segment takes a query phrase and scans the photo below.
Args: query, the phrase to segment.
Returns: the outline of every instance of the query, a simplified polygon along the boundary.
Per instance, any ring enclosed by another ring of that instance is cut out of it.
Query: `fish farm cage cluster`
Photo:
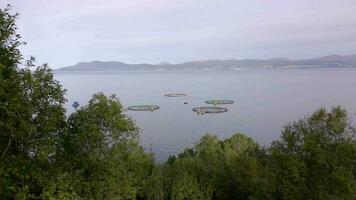
[[[234,102],[233,100],[216,99],[212,100],[208,100],[204,102],[207,104],[211,104],[215,106],[204,106],[193,108],[192,110],[198,114],[220,113],[223,113],[228,111],[228,109],[224,107],[216,106],[217,105],[233,104]],[[156,105],[132,105],[134,106],[129,106],[127,109],[131,111],[150,111],[152,112],[158,110],[160,107]],[[171,94],[166,94],[163,96],[170,97],[183,97],[188,96],[184,93],[169,93]],[[184,104],[189,104],[186,102],[184,102]]]

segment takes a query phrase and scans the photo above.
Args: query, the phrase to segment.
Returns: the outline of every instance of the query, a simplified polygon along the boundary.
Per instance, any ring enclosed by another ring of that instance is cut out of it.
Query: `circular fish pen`
[[[219,107],[198,107],[191,109],[198,114],[213,113],[223,113],[228,111],[228,109],[227,108]]]
[[[206,101],[204,101],[206,102],[204,103],[217,105],[222,104],[232,104],[235,102],[232,100],[208,100]]]
[[[183,97],[188,96],[184,93],[169,93],[171,94],[166,94],[163,96],[170,97]]]
[[[133,106],[129,106],[127,109],[131,111],[150,111],[152,112],[159,109],[161,107],[154,105],[135,105]]]

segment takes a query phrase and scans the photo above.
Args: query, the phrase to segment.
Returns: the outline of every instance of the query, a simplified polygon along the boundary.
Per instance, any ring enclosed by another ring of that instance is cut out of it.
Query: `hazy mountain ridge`
[[[144,63],[140,64],[131,64],[115,61],[111,61],[105,62],[101,61],[85,62],[81,62],[75,65],[58,69],[58,71],[129,71],[152,70],[175,70],[192,69],[196,70],[203,69],[228,69],[251,68],[298,68],[315,67],[313,68],[322,67],[356,67],[356,54],[352,55],[346,55],[342,56],[338,55],[331,55],[318,58],[314,58],[301,60],[292,60],[285,58],[261,59],[245,59],[239,60],[235,59],[223,60],[219,59],[211,60],[202,60],[185,62],[183,63],[173,64],[166,62],[162,62],[158,64],[148,64]]]

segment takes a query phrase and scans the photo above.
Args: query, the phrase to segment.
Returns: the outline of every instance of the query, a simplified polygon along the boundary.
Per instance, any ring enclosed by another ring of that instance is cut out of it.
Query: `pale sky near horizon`
[[[157,63],[163,61],[174,63],[205,59],[227,59],[287,57],[293,59],[316,57],[332,54],[356,54],[356,0],[201,0],[60,0],[0,0],[0,7],[11,4],[14,10],[20,13],[18,24],[22,39],[29,44],[21,48],[26,58],[31,55],[35,56],[40,63],[49,63],[51,67],[56,68],[72,65],[84,61],[120,61],[130,63]]]

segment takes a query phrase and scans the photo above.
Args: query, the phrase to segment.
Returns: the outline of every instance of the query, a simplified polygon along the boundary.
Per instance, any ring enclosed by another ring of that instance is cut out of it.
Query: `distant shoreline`
[[[298,68],[356,68],[356,54],[354,55],[331,55],[318,58],[314,58],[301,60],[293,60],[286,58],[260,59],[243,59],[239,60],[235,59],[221,60],[217,59],[213,60],[202,60],[173,64],[166,62],[162,62],[158,64],[149,64],[145,63],[139,64],[128,64],[123,62],[113,61],[105,61],[81,62],[71,66],[63,67],[54,71],[153,71],[164,71],[187,70],[231,70],[254,69],[265,69]]]
[[[324,67],[316,66],[294,66],[292,67],[252,67],[230,68],[195,68],[191,69],[187,68],[181,69],[142,69],[122,70],[118,69],[110,70],[102,70],[97,69],[93,70],[64,70],[54,69],[53,71],[56,73],[64,74],[85,73],[94,73],[92,74],[100,73],[117,72],[130,73],[130,72],[134,73],[138,73],[143,72],[141,73],[150,72],[156,72],[154,73],[165,72],[221,72],[228,71],[232,72],[247,71],[257,71],[272,70],[270,71],[277,70],[296,70],[301,69],[308,70],[321,69],[319,70],[326,69],[324,70],[331,69],[336,69],[345,70],[349,69],[352,70],[356,70],[356,66],[322,66]]]

